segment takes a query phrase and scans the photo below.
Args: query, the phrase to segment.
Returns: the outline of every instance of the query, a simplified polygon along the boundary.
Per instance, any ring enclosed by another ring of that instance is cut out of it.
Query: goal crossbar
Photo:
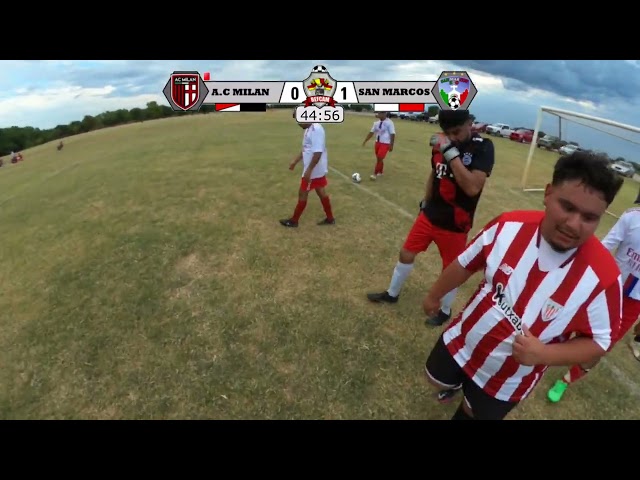
[[[532,159],[537,143],[539,133],[543,118],[545,112],[567,119],[562,115],[588,120],[615,127],[628,131],[636,133],[640,133],[640,128],[630,125],[603,118],[577,112],[542,106],[539,110],[533,136],[525,166],[521,182],[522,189],[526,192],[545,190],[541,188],[526,188],[526,181],[528,177]],[[633,143],[639,143],[632,140],[621,137],[610,132],[603,131],[603,132],[618,138],[626,140]],[[603,130],[589,126],[599,131]],[[581,122],[575,122],[580,124],[585,125]]]

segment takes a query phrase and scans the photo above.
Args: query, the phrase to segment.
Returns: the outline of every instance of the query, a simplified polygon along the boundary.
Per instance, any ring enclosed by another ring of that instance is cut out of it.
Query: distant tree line
[[[148,102],[145,108],[121,109],[105,112],[95,116],[87,115],[80,121],[73,121],[66,125],[59,125],[51,129],[42,129],[31,127],[12,127],[0,129],[0,157],[6,156],[13,152],[17,152],[46,143],[75,135],[109,127],[171,117],[215,113],[215,105],[203,105],[198,112],[177,112],[168,106],[160,105],[156,102]],[[373,112],[373,104],[339,104],[346,110],[358,112]],[[426,114],[427,117],[435,116],[440,110],[436,104],[428,107]],[[268,104],[267,108],[280,109],[292,109],[293,105]],[[622,156],[609,161],[613,162],[626,161]],[[635,169],[640,173],[640,164],[632,162]],[[539,136],[544,136],[542,131]]]
[[[67,137],[104,128],[156,119],[179,116],[210,113],[215,111],[215,107],[211,105],[205,105],[197,112],[175,112],[168,106],[159,105],[155,102],[148,102],[146,108],[121,109],[105,112],[95,116],[87,115],[80,121],[73,121],[66,125],[59,125],[51,129],[42,129],[31,127],[12,127],[0,129],[0,157],[8,154],[13,151],[17,152],[52,141],[63,139]]]
[[[156,102],[148,102],[145,108],[121,109],[105,112],[95,116],[87,115],[80,121],[73,121],[66,125],[59,125],[51,129],[43,129],[32,127],[12,127],[0,129],[0,157],[8,155],[12,152],[17,152],[46,143],[75,135],[109,127],[171,117],[215,113],[215,105],[203,105],[198,112],[177,112],[168,106],[160,105]],[[357,104],[355,105],[343,105],[344,109],[356,111],[373,111],[373,105]],[[292,105],[268,105],[268,108],[292,108]]]

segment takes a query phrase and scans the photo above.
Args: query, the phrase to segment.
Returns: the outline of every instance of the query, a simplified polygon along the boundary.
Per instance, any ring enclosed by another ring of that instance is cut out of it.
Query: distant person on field
[[[303,130],[302,149],[289,165],[289,169],[293,171],[296,165],[302,160],[303,164],[302,177],[298,193],[298,200],[292,216],[286,219],[280,220],[281,225],[288,227],[297,227],[301,216],[307,205],[308,195],[311,190],[315,191],[321,201],[326,217],[317,224],[320,225],[331,225],[335,224],[330,198],[326,191],[328,167],[328,156],[325,138],[325,131],[321,123],[299,123]],[[295,118],[295,111],[293,117]]]
[[[441,274],[424,299],[423,306],[427,315],[436,312],[444,294],[464,284],[475,272],[482,272],[482,279],[464,309],[439,338],[427,359],[425,367],[427,378],[439,391],[439,401],[450,401],[456,393],[462,390],[464,397],[452,420],[502,420],[517,405],[530,394],[550,366],[567,366],[589,363],[605,355],[619,334],[621,319],[622,286],[620,270],[614,259],[594,234],[602,217],[622,186],[623,180],[608,168],[608,161],[602,157],[578,151],[558,159],[544,196],[544,211],[515,211],[503,213],[487,224],[450,266]]]
[[[439,113],[439,123],[443,133],[433,135],[430,140],[431,152],[431,169],[426,185],[426,193],[419,205],[420,211],[401,249],[388,289],[382,292],[366,294],[369,300],[375,302],[397,303],[402,288],[413,268],[416,256],[427,250],[432,243],[436,244],[440,254],[443,270],[464,250],[468,239],[468,233],[472,227],[476,209],[487,178],[491,175],[495,160],[494,146],[491,140],[470,131],[474,117],[466,110],[446,110]],[[449,320],[456,293],[455,288],[442,299],[442,308],[432,317],[426,320],[429,325],[439,326]]]
[[[622,318],[618,334],[612,340],[609,350],[624,337],[638,319],[640,315],[640,207],[627,209],[601,242],[608,251],[616,250],[615,259],[622,274]],[[566,373],[562,379],[558,380],[548,392],[547,397],[554,403],[560,401],[569,385],[583,377],[594,367],[599,363],[599,358],[594,361],[583,365],[577,364],[571,367]],[[640,361],[640,322],[634,328],[634,336],[630,341],[630,347],[635,358]],[[635,203],[640,203],[638,198]]]
[[[379,176],[383,175],[384,169],[384,161],[388,153],[393,151],[396,135],[394,123],[389,117],[389,112],[377,112],[376,117],[380,120],[374,122],[370,132],[367,135],[362,144],[363,148],[375,134],[376,138],[374,149],[374,153],[376,158],[376,162],[374,172],[370,177],[371,180],[376,180]]]

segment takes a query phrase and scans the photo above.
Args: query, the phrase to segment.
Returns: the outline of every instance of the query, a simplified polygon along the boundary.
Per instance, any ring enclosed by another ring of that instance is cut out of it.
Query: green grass
[[[420,305],[423,295],[441,268],[435,247],[420,257],[397,306],[369,305],[365,292],[385,288],[411,221],[386,204],[332,173],[329,190],[339,224],[329,228],[314,225],[324,215],[319,202],[313,196],[297,230],[282,228],[277,221],[292,214],[301,171],[288,171],[289,160],[299,151],[302,132],[285,111],[262,114],[215,114],[156,121],[103,130],[67,139],[62,153],[51,144],[25,151],[25,162],[0,168],[0,220],[3,228],[0,268],[0,418],[172,419],[191,418],[448,419],[457,406],[439,406],[423,379],[423,364],[441,329],[425,329]],[[373,167],[372,145],[360,147],[374,117],[349,115],[343,124],[326,126],[331,165],[347,175],[359,171],[366,187],[415,215],[429,167],[426,141],[435,128],[424,123],[397,121],[397,144],[387,163],[384,179],[373,184],[366,179]],[[549,405],[544,392],[564,369],[553,369],[537,389],[509,418],[640,418],[640,404],[633,389],[613,375],[610,364],[630,378],[637,378],[639,366],[622,344],[584,380],[570,388],[561,404]],[[520,181],[528,146],[496,138],[497,164],[480,203],[475,230],[503,210],[541,207],[541,194],[521,192]],[[541,187],[548,180],[555,155],[537,150],[530,183]],[[619,215],[636,197],[637,185],[629,181],[611,209]],[[459,308],[476,285],[472,282],[462,288],[455,306]],[[603,234],[616,220],[607,216],[598,233]]]

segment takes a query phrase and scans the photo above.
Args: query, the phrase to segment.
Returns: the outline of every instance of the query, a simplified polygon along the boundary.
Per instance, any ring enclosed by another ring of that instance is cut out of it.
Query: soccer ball
[[[448,104],[452,110],[457,110],[460,106],[460,100],[458,96],[456,95],[451,95],[448,100]]]
[[[317,65],[313,67],[312,72],[313,73],[327,73],[328,70],[327,69],[324,65]]]
[[[360,174],[356,172],[357,173],[353,173],[351,178],[354,183],[360,183],[361,181],[361,176]]]

